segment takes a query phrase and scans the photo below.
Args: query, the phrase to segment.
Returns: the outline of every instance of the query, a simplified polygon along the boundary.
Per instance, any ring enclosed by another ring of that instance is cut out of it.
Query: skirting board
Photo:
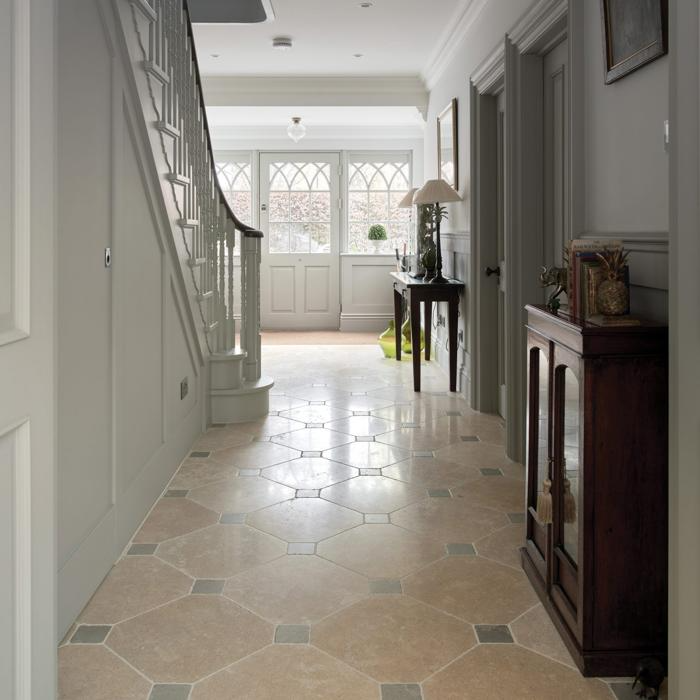
[[[380,333],[387,328],[390,320],[393,320],[393,314],[389,315],[375,314],[341,314],[340,321],[340,332],[375,332]]]

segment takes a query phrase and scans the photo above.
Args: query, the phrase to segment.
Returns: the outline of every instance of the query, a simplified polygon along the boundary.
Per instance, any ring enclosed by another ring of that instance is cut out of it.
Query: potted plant
[[[386,230],[384,226],[380,224],[374,224],[369,228],[368,235],[368,240],[372,241],[375,249],[375,253],[379,252],[380,247],[382,242],[387,240],[387,234]]]

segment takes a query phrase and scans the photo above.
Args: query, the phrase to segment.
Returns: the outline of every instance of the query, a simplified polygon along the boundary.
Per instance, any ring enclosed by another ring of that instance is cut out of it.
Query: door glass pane
[[[575,374],[570,368],[566,368],[564,375],[564,396],[563,475],[563,501],[562,506],[564,525],[564,548],[575,563],[578,563],[579,501],[580,474],[579,423],[580,419],[579,402],[579,382]]]
[[[537,484],[538,494],[543,492],[543,482],[549,478],[548,432],[549,418],[549,366],[547,357],[543,351],[539,349],[539,372],[538,395],[538,427],[537,432],[538,438],[537,461]]]
[[[331,203],[330,173],[331,168],[329,163],[312,163],[276,162],[269,165],[269,212],[270,232],[268,237],[269,253],[330,253]]]

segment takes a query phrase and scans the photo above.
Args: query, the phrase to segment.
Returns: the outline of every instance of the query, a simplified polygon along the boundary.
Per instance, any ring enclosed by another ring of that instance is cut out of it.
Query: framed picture
[[[458,189],[458,141],[457,118],[457,99],[453,99],[448,107],[440,113],[437,119],[437,131],[439,170],[438,177],[444,180],[456,190]]]
[[[668,49],[668,0],[601,0],[601,11],[604,47],[604,55],[606,75],[605,82],[609,84],[667,53]]]

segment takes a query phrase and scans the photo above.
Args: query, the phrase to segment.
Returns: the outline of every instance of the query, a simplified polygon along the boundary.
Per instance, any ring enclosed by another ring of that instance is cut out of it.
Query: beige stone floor
[[[582,679],[520,568],[518,550],[523,538],[524,469],[504,456],[502,423],[496,417],[474,413],[458,395],[446,393],[446,377],[434,363],[423,366],[423,393],[413,394],[410,364],[384,360],[377,346],[265,347],[265,372],[277,378],[269,417],[249,424],[213,427],[196,445],[60,647],[59,697],[65,700],[327,700],[458,700],[631,698],[629,683]]]

